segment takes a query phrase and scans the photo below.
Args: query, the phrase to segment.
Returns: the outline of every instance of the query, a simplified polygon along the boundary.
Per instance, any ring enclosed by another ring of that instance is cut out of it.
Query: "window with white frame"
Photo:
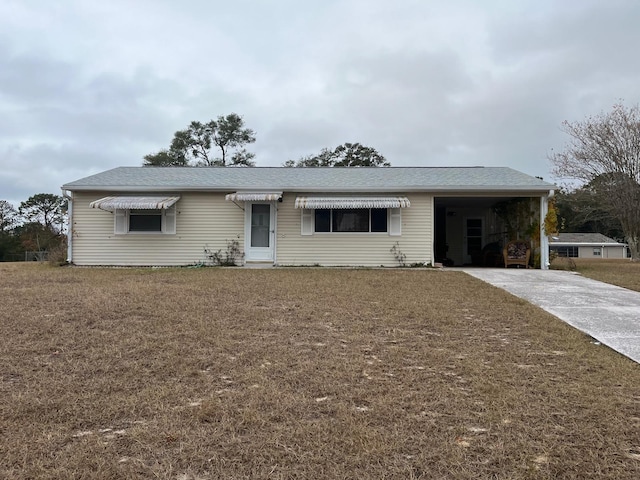
[[[400,235],[401,224],[400,217],[400,208],[355,208],[353,209],[302,209],[302,235],[311,235],[315,233],[387,233],[391,235]]]
[[[162,210],[129,210],[129,232],[162,232]]]
[[[339,232],[344,233],[348,232],[371,233],[387,233],[387,209],[380,209],[373,208],[369,209],[315,209],[315,226],[314,230],[316,233]]]
[[[550,251],[555,251],[559,257],[563,257],[578,258],[578,246],[550,246]]]
[[[602,248],[600,247],[597,247],[593,248],[593,256],[602,256]]]
[[[147,234],[151,233],[162,234],[176,234],[175,205],[165,209],[116,209],[114,213],[114,230],[116,234]]]

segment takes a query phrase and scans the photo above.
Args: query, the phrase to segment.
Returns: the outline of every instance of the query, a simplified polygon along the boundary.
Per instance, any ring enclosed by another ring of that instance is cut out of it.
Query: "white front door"
[[[275,228],[275,207],[273,202],[246,202],[245,215],[245,259],[248,261],[274,261]]]

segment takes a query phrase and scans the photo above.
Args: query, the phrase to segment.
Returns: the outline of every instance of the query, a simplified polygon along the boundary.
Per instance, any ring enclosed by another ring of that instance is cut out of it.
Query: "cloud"
[[[5,197],[15,200],[41,192],[53,193],[59,190],[59,186],[77,176],[82,176],[121,164],[141,164],[143,155],[166,144],[175,130],[175,117],[182,113],[182,106],[188,95],[175,81],[161,78],[150,71],[140,70],[131,75],[84,72],[82,65],[30,54],[7,54],[6,48],[0,55],[0,107],[4,114],[0,116],[0,190]]]
[[[175,131],[186,127],[193,120],[204,121],[236,111],[257,134],[257,142],[250,146],[259,165],[272,166],[348,142],[359,142],[377,149],[395,165],[508,165],[531,174],[549,177],[546,153],[564,143],[559,124],[606,110],[620,98],[631,104],[639,102],[640,65],[633,60],[640,35],[634,20],[640,17],[640,4],[631,0],[564,2],[548,0],[514,2],[505,0],[436,2],[359,0],[296,2],[292,0],[220,2],[188,0],[179,5],[169,0],[112,1],[100,3],[70,0],[63,3],[6,0],[0,4],[0,196],[22,200],[35,193],[56,192],[61,184],[119,165],[140,165],[144,155],[168,146]]]
[[[79,178],[103,170],[99,165],[108,163],[108,158],[99,155],[92,150],[84,150],[76,146],[68,145],[55,146],[48,144],[37,144],[27,147],[17,144],[4,147],[1,153],[2,163],[2,170],[0,174],[0,189],[3,198],[17,207],[20,202],[37,193],[44,193],[61,194],[60,186],[71,178]]]

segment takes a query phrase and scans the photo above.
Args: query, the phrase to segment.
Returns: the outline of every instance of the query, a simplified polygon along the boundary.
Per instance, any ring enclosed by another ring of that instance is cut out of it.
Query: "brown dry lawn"
[[[102,269],[58,268],[28,264],[0,264],[0,479],[110,479],[149,478],[172,479],[312,478],[463,479],[640,478],[640,366],[521,300],[459,272],[426,270],[245,269]]]
[[[640,262],[631,262],[630,260],[614,259],[573,259],[577,272],[587,277],[633,290],[640,291]],[[567,259],[562,258],[558,258],[553,261],[552,268],[565,269],[569,267]]]

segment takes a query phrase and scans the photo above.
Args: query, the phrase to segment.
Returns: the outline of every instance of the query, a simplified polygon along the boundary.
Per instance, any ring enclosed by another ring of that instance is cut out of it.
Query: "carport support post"
[[[548,212],[548,198],[554,195],[554,193],[552,189],[547,196],[541,196],[540,201],[540,250],[540,267],[543,271],[549,269],[550,264],[549,257],[549,238],[544,228],[546,216]]]

